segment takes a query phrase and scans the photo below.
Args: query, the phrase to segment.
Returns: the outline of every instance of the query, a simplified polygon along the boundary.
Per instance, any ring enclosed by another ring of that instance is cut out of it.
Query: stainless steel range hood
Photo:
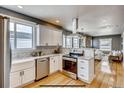
[[[70,36],[75,37],[82,37],[82,35],[78,33],[78,18],[73,18],[72,21],[72,34],[68,35]]]

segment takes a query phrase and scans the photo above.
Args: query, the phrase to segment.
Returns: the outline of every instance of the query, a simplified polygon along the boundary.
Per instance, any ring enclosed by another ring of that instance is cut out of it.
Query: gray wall
[[[112,38],[112,50],[122,50],[122,43],[121,45],[122,41],[121,35],[110,35],[108,36],[99,36],[93,37],[93,48],[99,48],[99,39],[110,38]]]

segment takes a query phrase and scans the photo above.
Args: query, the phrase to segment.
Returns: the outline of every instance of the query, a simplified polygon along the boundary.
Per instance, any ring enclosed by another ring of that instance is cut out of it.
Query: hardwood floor
[[[124,88],[124,69],[121,63],[115,62],[109,63],[108,66],[106,66],[100,62],[95,62],[95,73],[96,75],[94,79],[91,84],[88,84],[84,82],[79,80],[75,80],[66,76],[59,72],[53,74],[39,81],[33,83],[24,87],[25,88],[34,88],[49,87],[80,87],[95,88]],[[101,70],[102,66],[104,69]]]

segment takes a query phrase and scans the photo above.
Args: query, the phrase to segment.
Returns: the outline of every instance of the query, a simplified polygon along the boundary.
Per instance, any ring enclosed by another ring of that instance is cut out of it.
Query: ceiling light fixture
[[[21,9],[24,8],[20,5],[16,6]]]
[[[57,20],[56,19],[56,23],[59,23],[61,21]]]

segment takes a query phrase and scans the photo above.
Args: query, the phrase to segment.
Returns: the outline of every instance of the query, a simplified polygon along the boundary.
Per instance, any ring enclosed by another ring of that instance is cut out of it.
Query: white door
[[[22,72],[19,71],[17,72],[15,72],[11,73],[10,78],[10,87],[12,87],[13,88],[21,85],[21,74],[20,73]]]
[[[22,78],[22,84],[28,83],[29,82],[35,80],[35,68],[34,67],[24,70]]]

